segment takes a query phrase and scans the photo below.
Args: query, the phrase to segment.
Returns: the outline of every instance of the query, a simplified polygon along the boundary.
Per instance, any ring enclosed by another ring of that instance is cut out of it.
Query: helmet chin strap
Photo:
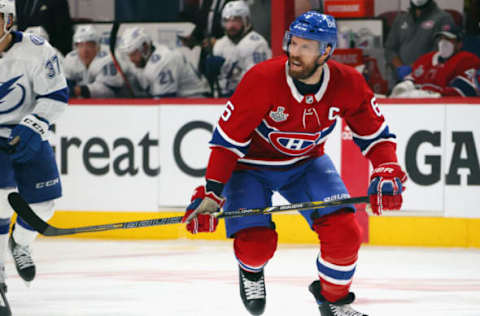
[[[6,32],[5,32],[3,36],[0,37],[0,43],[4,41],[3,40],[10,34],[10,31]]]
[[[3,42],[3,41],[11,32],[12,27],[11,27],[8,29],[7,30],[7,25],[10,24],[11,21],[11,17],[9,16],[7,20],[4,24],[3,28],[4,32],[3,36],[0,37],[0,43]]]

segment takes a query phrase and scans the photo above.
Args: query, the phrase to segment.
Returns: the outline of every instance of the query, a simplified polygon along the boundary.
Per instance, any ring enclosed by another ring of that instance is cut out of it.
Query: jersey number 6
[[[380,109],[376,101],[376,99],[377,98],[373,97],[370,102],[373,110],[376,115],[380,117],[382,116]]]
[[[225,121],[227,121],[230,117],[234,108],[233,104],[229,101],[228,101],[226,105],[225,109],[221,116],[221,118]]]

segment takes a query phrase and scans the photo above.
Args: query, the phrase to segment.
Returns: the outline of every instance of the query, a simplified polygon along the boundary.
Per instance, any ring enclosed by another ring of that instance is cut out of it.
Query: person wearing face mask
[[[477,96],[478,94],[475,84],[475,74],[480,68],[480,58],[469,52],[465,51],[461,51],[463,34],[459,27],[454,24],[446,24],[440,31],[435,34],[435,38],[437,41],[437,50],[426,54],[420,57],[413,65],[411,73],[405,77],[405,81],[398,84],[392,91],[392,96],[402,97],[415,96],[420,96],[418,90],[421,90],[428,93],[436,93],[441,96]]]
[[[411,70],[410,66],[421,56],[435,49],[434,35],[439,31],[441,26],[454,23],[453,18],[446,12],[438,7],[434,0],[410,0],[410,7],[408,11],[398,14],[387,37],[385,45],[385,52],[387,64],[392,71],[390,78],[391,84],[400,81]]]

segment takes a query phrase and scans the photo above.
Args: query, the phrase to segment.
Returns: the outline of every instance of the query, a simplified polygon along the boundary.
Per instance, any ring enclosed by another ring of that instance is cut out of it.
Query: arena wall
[[[57,211],[51,223],[60,227],[69,227],[110,223],[181,215],[194,187],[202,183],[209,152],[208,140],[226,101],[221,99],[125,100],[73,100],[64,116],[56,125],[51,141],[55,149],[63,186],[63,197],[57,201]],[[402,211],[386,213],[382,216],[371,216],[360,206],[358,215],[364,229],[364,241],[374,245],[436,246],[453,247],[480,247],[480,166],[479,161],[480,141],[480,100],[465,98],[438,99],[379,99],[379,104],[397,138],[399,160],[409,174]],[[368,184],[369,165],[353,143],[349,129],[344,124],[340,124],[327,142],[326,148],[353,196],[364,195]],[[182,224],[136,229],[124,229],[107,232],[75,235],[84,238],[163,239],[185,238],[224,239],[224,227],[222,222],[215,234],[188,235]],[[316,236],[298,214],[278,214],[274,216],[279,232],[280,242],[293,243],[316,243]],[[275,196],[273,204],[288,204],[279,196]]]

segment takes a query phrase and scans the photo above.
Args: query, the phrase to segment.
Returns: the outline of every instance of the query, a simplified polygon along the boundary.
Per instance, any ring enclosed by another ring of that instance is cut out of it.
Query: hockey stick
[[[18,193],[14,192],[8,195],[8,201],[17,214],[30,225],[33,229],[46,236],[53,236],[70,235],[80,233],[105,231],[119,229],[124,229],[146,227],[181,223],[182,217],[183,216],[152,219],[91,226],[85,226],[73,228],[57,228],[47,223],[37,216],[24,199]],[[254,209],[246,209],[229,212],[220,211],[214,214],[217,218],[227,218],[248,216],[255,215],[263,215],[273,213],[289,211],[298,211],[323,208],[333,206],[338,206],[352,204],[365,203],[369,203],[369,198],[366,196],[325,202],[320,201],[296,203],[287,205],[276,206]]]
[[[8,300],[7,299],[5,294],[6,290],[6,286],[4,285],[0,287],[0,295],[1,299],[3,302],[3,304],[0,304],[0,315],[3,316],[12,316],[11,311]],[[4,286],[5,288],[5,289],[3,288]]]
[[[112,59],[113,62],[115,67],[120,74],[126,86],[129,93],[129,96],[133,98],[134,96],[134,92],[132,87],[130,83],[120,65],[116,57],[115,52],[118,30],[119,30],[120,24],[118,21],[114,21],[112,27],[110,34],[109,43],[109,47]]]

